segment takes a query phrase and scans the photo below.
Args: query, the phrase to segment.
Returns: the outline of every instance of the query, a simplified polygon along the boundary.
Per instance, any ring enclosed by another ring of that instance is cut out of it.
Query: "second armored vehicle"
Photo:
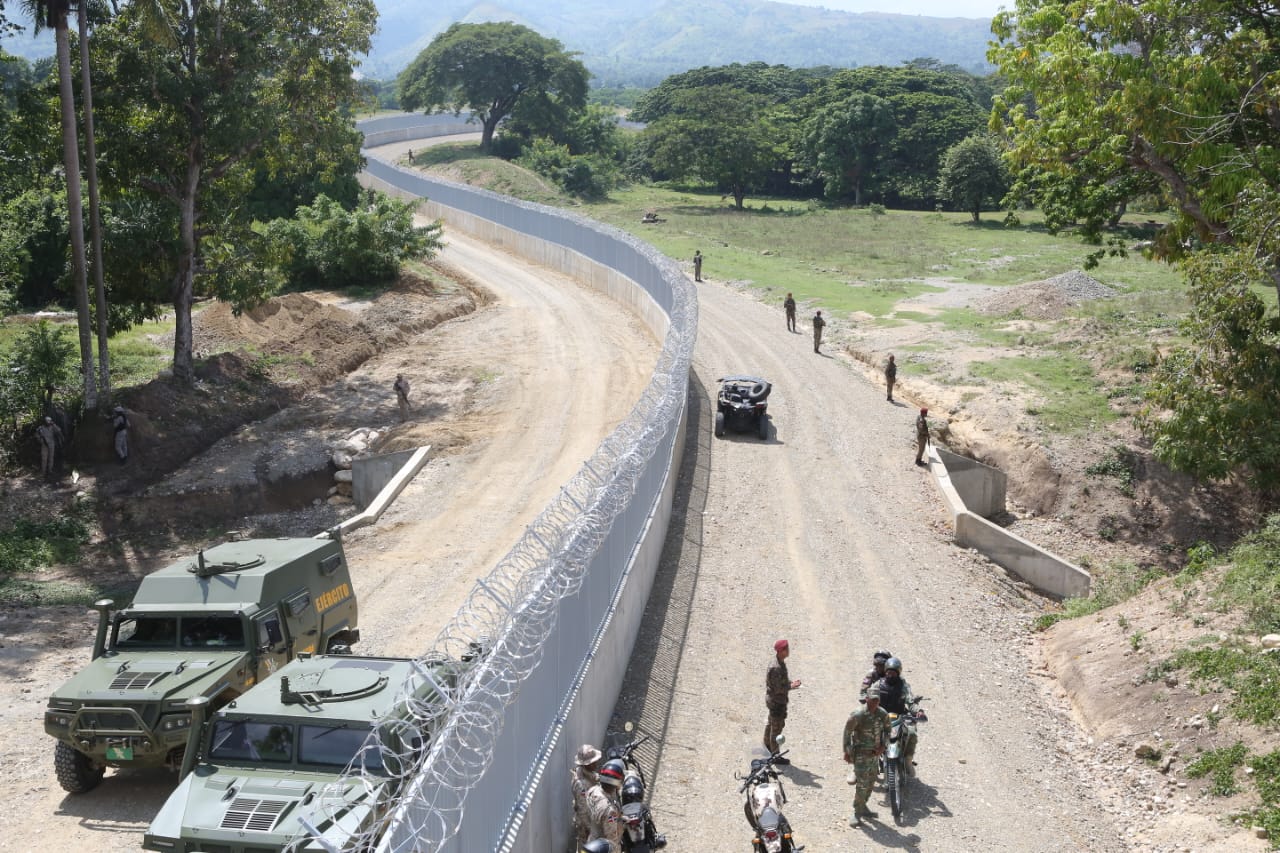
[[[335,540],[296,538],[231,542],[214,547],[152,573],[143,580],[130,607],[116,611],[111,600],[98,601],[99,623],[91,662],[52,694],[45,713],[44,730],[55,738],[55,771],[62,788],[71,793],[87,792],[101,783],[106,767],[147,767],[179,765],[191,723],[190,697],[206,697],[216,710],[301,653],[347,653],[359,637],[356,600],[342,546]]]
[[[153,820],[144,837],[144,849],[177,853],[200,851],[251,853],[371,849],[378,825],[431,738],[425,722],[413,714],[410,700],[434,699],[439,689],[452,690],[471,658],[461,662],[350,656],[321,656],[296,660],[221,710],[193,733],[185,766],[193,767]]]

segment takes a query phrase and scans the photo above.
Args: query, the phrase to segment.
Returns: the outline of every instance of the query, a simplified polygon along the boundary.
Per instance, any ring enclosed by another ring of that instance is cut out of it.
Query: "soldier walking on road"
[[[930,440],[929,424],[927,419],[928,409],[922,407],[916,421],[917,455],[915,462],[917,466],[926,466],[926,462],[922,461]]]
[[[36,435],[40,448],[42,473],[47,477],[52,476],[56,466],[59,453],[64,441],[63,433],[50,416],[45,416],[42,423],[36,428]]]
[[[814,348],[814,353],[819,353],[822,336],[826,322],[823,318],[820,309],[815,314],[812,322],[813,326]]]
[[[408,381],[403,374],[397,374],[396,381],[393,386],[397,396],[401,421],[407,421],[410,409],[409,403],[410,385]]]
[[[888,726],[888,713],[879,707],[879,693],[876,686],[867,691],[865,706],[852,713],[845,724],[843,736],[843,752],[845,762],[853,764],[856,783],[853,814],[849,821],[850,826],[860,826],[863,818],[877,818],[877,814],[866,805],[878,774],[878,758],[883,752],[883,742]]]
[[[788,331],[792,332],[796,332],[796,303],[791,292],[788,292],[784,301],[784,307]]]
[[[589,744],[582,744],[575,757],[575,766],[571,773],[571,790],[574,813],[574,819],[577,841],[580,846],[587,842],[590,831],[590,817],[587,805],[587,796],[592,787],[598,784],[598,771],[602,757],[600,750]]]
[[[785,660],[789,657],[789,643],[785,638],[774,642],[775,658],[771,663],[766,673],[766,704],[768,715],[763,741],[766,749],[772,755],[780,750],[776,739],[782,732],[785,725],[790,691],[801,687],[800,679],[790,680]],[[782,765],[789,765],[791,760],[784,758],[777,758],[776,763]]]
[[[893,401],[892,393],[896,378],[897,369],[894,355],[890,353],[884,372],[887,390],[887,400],[891,402]]]
[[[703,257],[701,254],[700,250],[695,250],[693,262],[695,278],[695,282],[702,282],[702,277],[701,279]]]

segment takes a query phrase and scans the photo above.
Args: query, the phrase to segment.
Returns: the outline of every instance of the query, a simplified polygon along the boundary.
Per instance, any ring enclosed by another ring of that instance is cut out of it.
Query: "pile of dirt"
[[[1031,282],[1001,291],[987,298],[977,306],[981,313],[994,316],[1006,316],[1017,314],[1028,319],[1039,320],[1060,319],[1071,308],[1090,300],[1112,298],[1116,292],[1080,270],[1072,270],[1044,280]]]

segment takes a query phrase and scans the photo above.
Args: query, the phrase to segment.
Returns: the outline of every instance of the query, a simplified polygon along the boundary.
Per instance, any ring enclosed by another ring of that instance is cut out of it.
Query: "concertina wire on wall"
[[[585,572],[614,521],[630,503],[637,484],[664,437],[677,428],[682,416],[697,323],[697,304],[693,288],[676,264],[652,247],[621,231],[560,211],[543,208],[553,216],[570,219],[631,246],[659,271],[672,290],[670,321],[653,377],[633,409],[488,575],[479,581],[429,651],[418,657],[414,675],[402,686],[397,711],[378,723],[357,760],[316,799],[329,827],[353,823],[352,804],[374,794],[365,765],[374,761],[398,777],[393,801],[372,825],[359,833],[315,831],[294,840],[287,849],[365,850],[436,851],[457,831],[468,792],[484,774],[504,722],[504,711],[542,657],[543,644],[555,625],[559,600],[577,593]],[[414,839],[408,848],[379,847],[379,840],[392,821],[398,821],[396,836]],[[456,666],[456,686],[441,677],[439,663],[470,661]],[[431,731],[429,749],[391,748],[392,743],[420,744],[422,731]]]

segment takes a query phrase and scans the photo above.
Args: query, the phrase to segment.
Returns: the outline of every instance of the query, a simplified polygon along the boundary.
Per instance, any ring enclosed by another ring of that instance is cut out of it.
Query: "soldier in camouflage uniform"
[[[917,454],[915,461],[915,465],[920,466],[926,466],[927,464],[923,459],[930,441],[929,423],[927,418],[928,412],[928,408],[921,408],[918,416],[916,420]]]
[[[574,812],[574,824],[576,829],[578,845],[582,845],[587,841],[590,829],[586,797],[589,791],[598,781],[597,773],[602,757],[600,750],[589,744],[582,744],[575,757],[575,766],[571,772],[571,789]]]
[[[763,741],[765,749],[772,755],[780,750],[776,739],[782,732],[785,725],[790,690],[801,687],[801,680],[790,680],[785,661],[789,655],[789,644],[787,640],[781,639],[775,642],[775,660],[770,664],[766,676],[766,704],[769,716],[765,727]],[[775,763],[782,765],[790,765],[790,760],[781,756]]]
[[[846,723],[843,735],[844,760],[854,766],[856,785],[853,814],[849,822],[851,826],[860,826],[863,818],[874,818],[878,816],[866,805],[878,774],[878,758],[884,751],[884,739],[888,726],[888,713],[879,707],[879,691],[874,686],[866,693],[866,706],[852,713]]]
[[[586,794],[586,805],[589,824],[588,841],[607,840],[615,853],[621,849],[622,822],[621,809],[617,796],[626,772],[620,760],[611,760],[602,765],[598,773],[598,782]]]

